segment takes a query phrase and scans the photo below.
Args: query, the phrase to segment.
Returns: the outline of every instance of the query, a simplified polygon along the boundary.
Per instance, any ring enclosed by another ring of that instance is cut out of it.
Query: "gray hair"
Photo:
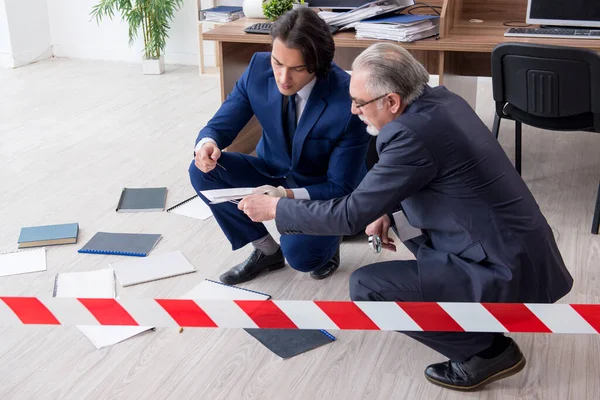
[[[368,75],[365,87],[372,96],[379,96],[388,93],[396,93],[400,95],[404,104],[408,105],[421,96],[429,79],[429,75],[425,68],[406,50],[400,46],[392,43],[377,43],[369,47],[356,58],[352,65],[353,72],[360,70],[366,71]]]

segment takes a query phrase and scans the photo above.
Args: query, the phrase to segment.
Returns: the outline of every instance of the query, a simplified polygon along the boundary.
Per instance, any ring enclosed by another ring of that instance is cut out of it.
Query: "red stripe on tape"
[[[260,328],[269,328],[296,329],[298,328],[292,320],[272,301],[246,300],[233,300],[256,324]]]
[[[595,329],[600,334],[600,309],[598,305],[582,304],[571,304],[571,307]]]
[[[24,324],[39,324],[60,325],[60,323],[52,313],[48,310],[44,304],[34,297],[0,297],[5,303],[16,315]]]
[[[464,330],[439,304],[434,302],[429,303],[403,302],[396,302],[415,322],[422,330],[428,331],[464,332]]]
[[[519,303],[480,303],[510,332],[529,332],[552,333],[552,332],[532,311],[523,304]]]
[[[184,327],[210,327],[214,328],[218,327],[212,319],[192,300],[166,299],[156,299],[155,301],[176,321],[179,326]]]
[[[314,303],[323,310],[331,320],[341,329],[374,330],[379,330],[379,328],[355,303],[351,302],[321,301],[315,301]]]
[[[130,315],[115,299],[107,298],[79,298],[79,300],[98,321],[102,325],[115,325],[138,326],[137,322]]]

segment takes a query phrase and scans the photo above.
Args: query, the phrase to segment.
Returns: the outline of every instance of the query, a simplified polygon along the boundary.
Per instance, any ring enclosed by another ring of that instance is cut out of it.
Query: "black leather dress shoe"
[[[267,256],[256,248],[245,261],[231,268],[231,269],[220,276],[220,281],[226,284],[233,285],[252,280],[260,273],[266,270],[271,271],[283,268],[285,265],[285,260],[281,248],[273,255]]]
[[[323,266],[315,270],[310,272],[310,276],[315,279],[319,280],[327,278],[331,275],[338,269],[340,261],[340,250],[338,245],[337,251],[330,261]]]
[[[450,389],[464,391],[469,391],[476,390],[491,382],[511,376],[521,371],[526,364],[526,360],[516,343],[510,338],[511,342],[507,349],[499,355],[490,359],[485,359],[478,356],[474,356],[463,362],[448,361],[443,363],[433,364],[427,367],[425,371],[426,378],[432,383]]]

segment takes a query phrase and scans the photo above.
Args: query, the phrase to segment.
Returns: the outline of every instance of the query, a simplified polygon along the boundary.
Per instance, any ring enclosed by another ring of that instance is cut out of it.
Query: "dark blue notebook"
[[[44,246],[76,243],[79,229],[78,223],[70,223],[66,224],[62,224],[38,226],[26,227],[22,227],[18,241],[18,248],[23,248]]]
[[[145,257],[156,245],[162,236],[159,234],[120,233],[119,233],[98,232],[77,252],[81,253],[104,254]]]

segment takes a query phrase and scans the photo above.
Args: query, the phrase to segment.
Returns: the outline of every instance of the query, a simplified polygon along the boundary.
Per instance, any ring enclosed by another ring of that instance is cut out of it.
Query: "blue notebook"
[[[156,245],[162,236],[158,234],[120,233],[98,232],[77,252],[81,253],[104,254],[145,257]]]
[[[70,223],[68,224],[64,224],[24,227],[22,228],[18,240],[18,248],[23,248],[44,246],[76,243],[79,229],[78,223]]]

